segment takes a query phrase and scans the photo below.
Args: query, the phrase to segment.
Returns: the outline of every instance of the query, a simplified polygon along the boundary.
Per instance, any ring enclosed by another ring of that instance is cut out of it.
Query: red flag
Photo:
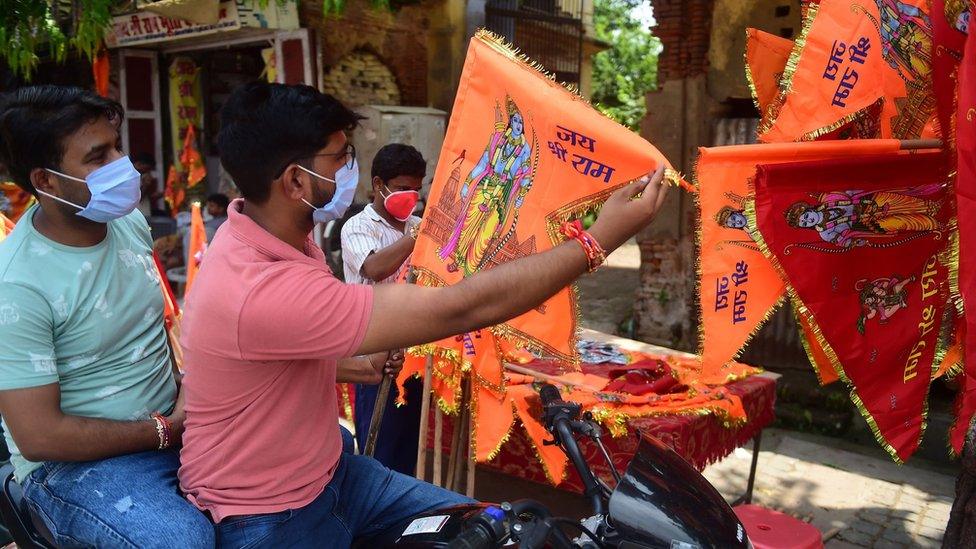
[[[207,246],[207,237],[199,203],[193,203],[191,211],[191,217],[190,234],[187,259],[186,274],[187,278],[186,283],[185,294],[188,294],[194,281]]]
[[[933,46],[932,57],[932,85],[936,101],[939,130],[944,140],[950,145],[954,140],[952,119],[955,115],[957,72],[966,41],[965,29],[969,26],[965,1],[931,0],[931,17]]]
[[[959,230],[959,287],[967,310],[964,341],[965,357],[965,368],[957,401],[957,418],[950,433],[950,442],[954,452],[961,453],[967,431],[976,410],[976,313],[976,223],[976,32],[970,31],[958,76],[959,90],[956,129],[957,168],[956,194]]]
[[[950,271],[954,259],[949,251],[952,207],[944,156],[940,151],[911,154],[890,154],[849,159],[760,166],[757,174],[754,212],[763,250],[783,273],[796,309],[806,318],[839,376],[851,387],[853,399],[882,445],[897,460],[905,460],[916,450],[923,432],[929,383],[948,346]]]

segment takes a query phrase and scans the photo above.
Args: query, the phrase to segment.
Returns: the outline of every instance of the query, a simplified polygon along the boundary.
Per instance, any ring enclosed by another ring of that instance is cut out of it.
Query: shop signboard
[[[137,46],[192,37],[204,36],[224,31],[240,29],[241,25],[236,3],[232,1],[220,2],[218,21],[213,24],[198,24],[182,19],[170,18],[145,10],[113,18],[111,31],[106,35],[106,45],[111,48]]]
[[[291,3],[280,6],[275,2],[269,2],[267,8],[262,8],[251,0],[226,0],[219,3],[219,20],[212,24],[200,24],[177,18],[171,18],[146,10],[113,17],[112,26],[105,39],[106,45],[111,48],[141,46],[215,34],[244,28],[261,29],[295,29],[299,28],[297,9]]]

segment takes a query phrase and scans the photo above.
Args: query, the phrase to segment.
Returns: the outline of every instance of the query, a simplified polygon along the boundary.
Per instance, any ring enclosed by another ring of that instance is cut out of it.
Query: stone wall
[[[676,168],[691,181],[699,147],[714,145],[715,127],[721,118],[753,116],[751,104],[743,70],[745,28],[753,26],[781,36],[799,32],[800,0],[652,0],[657,26],[652,29],[663,45],[658,67],[658,89],[647,96],[648,114],[642,124],[642,134],[665,154]],[[642,252],[641,285],[635,305],[635,318],[639,339],[672,345],[685,350],[696,350],[698,325],[695,297],[694,202],[687,192],[674,190],[669,197],[654,223],[637,237]]]

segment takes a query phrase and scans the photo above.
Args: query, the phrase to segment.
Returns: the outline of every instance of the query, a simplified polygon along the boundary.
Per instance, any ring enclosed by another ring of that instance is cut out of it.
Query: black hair
[[[230,201],[228,197],[224,194],[220,193],[215,193],[207,196],[207,202],[212,202],[216,204],[226,210],[229,206]]]
[[[156,164],[155,158],[153,154],[148,152],[141,152],[133,155],[131,159],[133,163],[143,163],[148,165],[154,168]]]
[[[27,192],[37,195],[30,178],[30,172],[36,168],[60,169],[64,153],[64,140],[84,125],[105,117],[118,128],[124,117],[124,111],[118,102],[99,96],[92,91],[80,88],[49,85],[22,87],[0,98],[0,159],[7,167],[15,183]]]
[[[348,131],[354,129],[362,118],[333,97],[322,93],[310,86],[277,84],[257,81],[240,86],[233,91],[221,111],[221,127],[217,140],[222,165],[231,176],[244,198],[257,203],[264,202],[269,196],[271,182],[280,175],[288,164],[309,157],[327,145],[329,137],[337,131]]]
[[[398,143],[392,143],[384,146],[379,150],[373,160],[371,170],[371,177],[378,177],[385,183],[399,176],[410,176],[422,178],[426,175],[426,162],[420,152],[412,146]]]

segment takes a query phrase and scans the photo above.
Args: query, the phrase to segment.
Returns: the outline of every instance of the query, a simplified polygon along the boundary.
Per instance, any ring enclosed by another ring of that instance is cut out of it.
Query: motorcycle
[[[614,468],[602,440],[602,430],[589,413],[582,413],[578,403],[563,400],[555,386],[545,384],[540,391],[545,426],[557,445],[565,452],[581,479],[593,512],[592,516],[580,521],[552,515],[544,505],[533,500],[462,505],[418,514],[378,537],[358,542],[357,547],[388,547],[400,549],[490,549],[502,547],[536,548],[705,549],[753,549],[743,524],[717,490],[692,466],[671,449],[655,438],[643,434],[635,455],[622,477]],[[578,443],[580,437],[592,440],[610,465],[616,485],[612,488],[592,471],[583,456]]]
[[[376,537],[355,542],[358,548],[388,547],[399,549],[488,549],[516,546],[521,549],[551,548],[688,549],[753,549],[743,524],[717,490],[693,467],[671,449],[653,437],[642,435],[636,454],[622,476],[615,470],[602,440],[602,429],[589,413],[582,413],[580,404],[563,400],[555,386],[545,384],[540,389],[544,423],[553,440],[566,454],[583,482],[585,497],[590,501],[593,515],[581,521],[555,516],[541,503],[526,499],[500,503],[477,503],[427,511],[414,516]],[[0,471],[3,482],[0,500],[0,518],[21,548],[53,548],[49,532],[27,509],[9,471]],[[578,443],[578,437],[591,439],[610,466],[616,485],[612,488],[595,474],[584,458]]]

